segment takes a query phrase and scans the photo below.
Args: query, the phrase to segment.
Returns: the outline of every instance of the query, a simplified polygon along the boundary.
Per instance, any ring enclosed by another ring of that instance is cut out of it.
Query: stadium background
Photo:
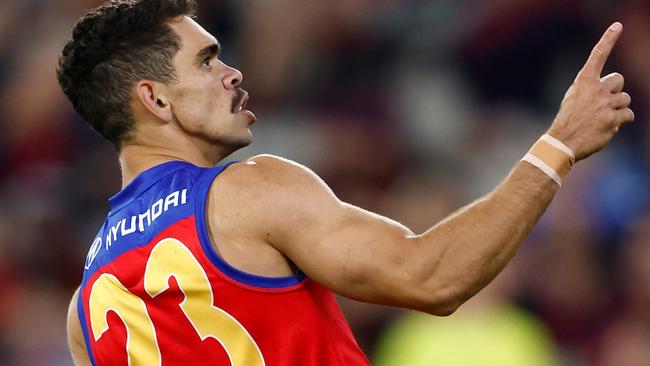
[[[224,44],[223,60],[242,70],[258,122],[253,128],[255,143],[232,158],[239,159],[262,152],[278,154],[308,165],[323,177],[344,200],[398,219],[418,232],[493,187],[549,125],[565,91],[606,25],[620,19],[626,29],[606,68],[624,73],[637,117],[636,124],[624,128],[604,152],[577,165],[551,207],[511,265],[491,286],[449,318],[440,319],[340,299],[361,346],[377,365],[437,365],[478,364],[650,366],[650,212],[648,202],[650,67],[650,8],[647,1],[539,0],[425,0],[271,1],[201,1],[199,20]],[[76,18],[100,0],[0,0],[0,12],[0,320],[0,365],[70,365],[65,339],[65,314],[68,300],[79,281],[86,250],[107,209],[106,199],[119,189],[120,173],[114,150],[79,121],[60,91],[54,75],[57,56]]]

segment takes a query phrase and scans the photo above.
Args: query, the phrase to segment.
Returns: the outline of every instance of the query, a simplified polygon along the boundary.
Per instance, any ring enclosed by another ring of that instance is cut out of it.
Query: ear
[[[136,94],[138,99],[145,108],[156,117],[164,122],[168,123],[173,121],[173,112],[168,99],[165,95],[163,85],[159,83],[147,80],[141,80],[136,85]]]

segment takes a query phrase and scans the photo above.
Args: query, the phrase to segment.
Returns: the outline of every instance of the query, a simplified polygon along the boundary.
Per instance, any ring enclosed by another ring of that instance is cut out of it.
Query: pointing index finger
[[[621,23],[615,21],[607,30],[593,49],[586,63],[581,71],[581,74],[585,74],[589,76],[597,77],[599,78],[606,62],[614,46],[621,35],[623,27]]]

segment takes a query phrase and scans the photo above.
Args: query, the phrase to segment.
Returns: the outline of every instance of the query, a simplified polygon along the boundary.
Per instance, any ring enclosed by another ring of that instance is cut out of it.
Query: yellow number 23
[[[163,239],[153,248],[147,263],[144,276],[144,286],[146,292],[152,299],[169,289],[168,280],[174,276],[185,298],[179,305],[186,317],[202,340],[212,337],[218,341],[226,351],[233,366],[264,366],[265,362],[257,345],[243,326],[233,317],[225,311],[213,305],[213,293],[206,273],[187,247],[175,239]],[[89,302],[90,322],[95,341],[99,340],[108,329],[107,314],[112,310],[118,315],[126,327],[127,335],[126,349],[129,366],[148,365],[161,365],[161,358],[154,325],[149,315],[144,300],[127,290],[113,274],[102,274],[92,286]],[[187,296],[188,292],[193,296]]]

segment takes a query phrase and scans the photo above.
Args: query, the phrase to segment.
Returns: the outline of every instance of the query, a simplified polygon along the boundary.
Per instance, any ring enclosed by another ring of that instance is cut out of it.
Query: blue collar
[[[149,188],[163,177],[168,174],[183,167],[192,166],[195,166],[190,163],[182,161],[169,161],[148,169],[141,173],[123,189],[108,200],[110,206],[112,211],[120,209]]]

